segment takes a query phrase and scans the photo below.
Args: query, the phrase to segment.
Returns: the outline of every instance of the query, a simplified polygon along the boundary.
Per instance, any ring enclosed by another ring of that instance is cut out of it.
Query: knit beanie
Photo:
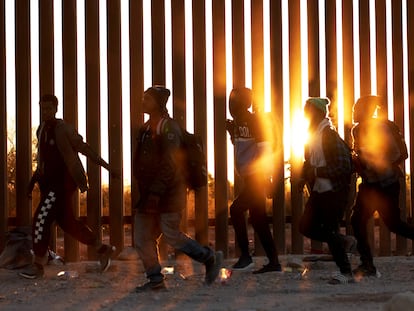
[[[316,97],[312,97],[307,99],[306,103],[313,105],[313,106],[321,111],[326,114],[328,112],[327,107],[330,103],[330,100],[327,98]]]
[[[166,109],[166,104],[170,95],[170,90],[162,86],[156,86],[158,85],[150,87],[143,93],[150,95],[158,104],[162,111]]]
[[[243,87],[241,88],[236,88],[231,91],[229,98],[229,106],[235,110],[245,110],[249,109],[252,103],[252,93],[251,89]]]

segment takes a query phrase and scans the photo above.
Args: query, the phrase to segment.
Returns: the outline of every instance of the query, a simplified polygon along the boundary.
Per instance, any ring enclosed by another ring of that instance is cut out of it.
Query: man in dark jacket
[[[352,129],[354,160],[356,170],[362,181],[359,186],[356,200],[351,218],[354,234],[358,241],[358,251],[360,255],[361,264],[353,271],[358,277],[369,276],[379,276],[373,262],[373,257],[368,240],[367,224],[376,210],[390,231],[410,239],[414,239],[414,226],[401,220],[399,204],[400,186],[400,179],[404,176],[400,166],[405,157],[401,157],[401,151],[390,126],[397,126],[388,120],[376,117],[377,109],[384,105],[383,100],[380,96],[365,96],[358,99],[353,108],[353,120],[355,125]]]
[[[140,199],[136,206],[134,234],[136,248],[144,266],[148,282],[136,288],[136,292],[142,292],[161,289],[165,288],[164,279],[159,261],[158,250],[158,242],[162,234],[168,244],[187,255],[191,258],[205,265],[205,284],[210,284],[217,278],[222,262],[223,252],[215,252],[210,248],[202,246],[179,229],[182,213],[186,200],[186,185],[180,161],[180,154],[182,143],[182,130],[178,123],[169,117],[166,104],[170,94],[169,90],[161,86],[154,86],[145,91],[143,99],[143,112],[149,115],[149,120],[139,129],[137,148],[135,152],[133,166],[134,176],[137,180],[140,194]]]
[[[347,283],[353,281],[352,270],[346,251],[348,239],[355,242],[355,238],[343,236],[339,230],[339,224],[343,217],[349,199],[350,179],[352,172],[352,165],[350,149],[339,136],[327,115],[330,101],[326,98],[312,97],[307,100],[304,109],[305,116],[309,121],[309,139],[305,147],[305,160],[303,168],[303,179],[309,188],[310,195],[300,222],[300,232],[307,237],[319,241],[326,242],[340,273],[335,274],[328,283],[334,284]]]
[[[35,181],[40,186],[41,200],[34,214],[32,228],[34,263],[19,273],[23,277],[32,279],[43,276],[44,272],[43,266],[48,262],[48,247],[51,234],[51,227],[54,221],[67,233],[82,243],[95,247],[99,256],[102,271],[106,271],[110,264],[111,255],[116,250],[114,246],[103,244],[88,226],[75,217],[72,210],[73,196],[78,189],[82,192],[87,191],[88,187],[87,177],[78,155],[79,152],[83,154],[99,165],[114,173],[109,164],[104,161],[83,139],[72,125],[66,123],[62,120],[55,117],[58,105],[58,99],[53,95],[46,94],[41,97],[40,106],[42,122],[37,131],[38,146],[37,163],[37,168],[33,175],[29,189],[31,193]]]

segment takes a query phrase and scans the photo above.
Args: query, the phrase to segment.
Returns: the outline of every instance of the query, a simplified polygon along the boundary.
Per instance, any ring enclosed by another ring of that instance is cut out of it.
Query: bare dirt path
[[[179,259],[173,262],[165,262],[164,266],[174,266],[174,274],[168,274],[166,281],[169,290],[162,292],[139,294],[133,292],[136,285],[145,282],[141,262],[137,260],[127,261],[115,260],[108,272],[102,274],[97,271],[97,263],[93,262],[70,263],[62,266],[54,265],[47,265],[44,278],[37,280],[26,280],[19,277],[16,270],[0,269],[0,310],[9,311],[42,310],[73,310],[77,311],[92,310],[224,310],[228,311],[267,310],[382,310],[382,305],[398,292],[414,291],[414,257],[378,257],[376,263],[382,278],[369,278],[354,284],[340,285],[328,285],[327,280],[336,269],[333,262],[321,261],[306,264],[309,270],[303,277],[299,271],[253,275],[249,272],[234,272],[226,283],[217,282],[210,286],[203,285],[204,271],[203,265],[184,259]],[[280,257],[284,267],[290,262],[302,263],[303,256],[286,255]],[[57,277],[58,271],[77,271],[78,276],[73,278]],[[255,257],[256,268],[264,264],[264,257]],[[228,268],[235,260],[224,262]],[[353,264],[357,265],[357,258],[353,258]]]

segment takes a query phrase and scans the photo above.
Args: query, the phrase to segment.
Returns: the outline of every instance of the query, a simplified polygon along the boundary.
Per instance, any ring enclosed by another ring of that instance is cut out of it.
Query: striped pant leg
[[[51,226],[55,219],[56,212],[55,211],[57,199],[55,191],[49,191],[46,196],[43,196],[43,200],[39,204],[35,212],[33,220],[33,249],[35,256],[42,257],[46,254],[49,244],[51,232]]]

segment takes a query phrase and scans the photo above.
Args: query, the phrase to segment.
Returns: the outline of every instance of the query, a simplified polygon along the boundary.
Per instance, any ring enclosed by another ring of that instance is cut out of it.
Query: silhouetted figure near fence
[[[140,196],[139,202],[135,205],[134,228],[134,236],[135,246],[143,263],[148,282],[136,288],[136,292],[142,292],[165,289],[164,276],[161,272],[161,266],[159,261],[158,246],[159,241],[162,235],[168,244],[193,259],[205,265],[205,282],[208,286],[217,278],[223,259],[223,252],[215,252],[208,247],[203,246],[180,230],[182,212],[185,207],[186,201],[187,187],[183,170],[183,166],[180,162],[180,153],[183,142],[183,131],[177,122],[169,117],[166,105],[171,92],[163,86],[155,86],[145,90],[142,103],[144,113],[149,114],[149,119],[139,130],[137,146],[134,157],[133,166],[134,177],[137,179]]]
[[[314,97],[307,100],[304,109],[305,116],[309,121],[309,138],[305,148],[305,161],[303,167],[303,179],[310,193],[304,212],[300,221],[300,232],[305,236],[318,241],[326,242],[336,264],[341,272],[334,275],[328,283],[333,284],[340,284],[353,282],[352,269],[346,252],[355,245],[355,239],[340,233],[340,223],[343,218],[345,210],[348,204],[352,167],[351,150],[337,133],[328,116],[329,99],[325,98]]]
[[[32,228],[32,233],[34,257],[34,263],[30,265],[19,273],[22,277],[33,279],[43,276],[44,272],[43,266],[48,262],[48,247],[50,240],[52,224],[56,221],[63,231],[69,234],[77,240],[87,245],[94,246],[98,254],[102,271],[106,271],[110,264],[115,247],[110,245],[102,244],[97,235],[85,224],[75,217],[73,210],[73,197],[79,188],[82,193],[88,190],[87,177],[78,155],[79,151],[98,165],[102,166],[116,176],[120,176],[86,143],[73,126],[55,117],[58,107],[58,99],[53,95],[43,95],[39,103],[41,112],[42,122],[37,131],[38,146],[37,161],[37,168],[32,177],[29,187],[29,195],[31,195],[34,184],[38,183],[41,194],[40,202],[34,214]]]
[[[358,250],[361,262],[358,268],[353,271],[356,276],[376,276],[377,273],[368,239],[367,224],[376,210],[390,231],[410,239],[414,239],[414,226],[401,220],[399,204],[400,186],[400,178],[405,177],[400,166],[408,156],[407,150],[404,140],[396,124],[386,119],[377,118],[378,108],[384,105],[380,96],[366,96],[358,99],[353,108],[353,120],[355,125],[352,129],[354,160],[356,170],[362,181],[359,186],[356,200],[351,218],[354,234],[358,241]]]
[[[266,197],[273,171],[272,147],[262,121],[258,114],[252,113],[248,110],[252,103],[252,91],[247,88],[237,88],[232,90],[229,100],[229,110],[234,120],[227,120],[226,128],[230,135],[234,146],[235,167],[240,179],[241,184],[240,191],[230,207],[230,213],[237,241],[242,254],[232,268],[236,270],[247,270],[254,267],[254,263],[250,254],[246,221],[246,214],[248,210],[252,225],[259,238],[268,259],[268,263],[258,270],[253,271],[254,274],[276,271],[281,271],[277,250],[270,230],[266,212]]]

